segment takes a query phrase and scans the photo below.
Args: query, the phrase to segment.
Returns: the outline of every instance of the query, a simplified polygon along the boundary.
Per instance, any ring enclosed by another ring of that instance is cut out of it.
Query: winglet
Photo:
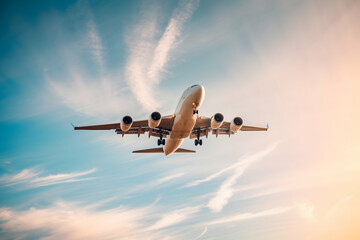
[[[75,125],[72,123],[70,123],[74,129],[75,131]]]
[[[267,129],[269,129],[269,124],[267,122]]]

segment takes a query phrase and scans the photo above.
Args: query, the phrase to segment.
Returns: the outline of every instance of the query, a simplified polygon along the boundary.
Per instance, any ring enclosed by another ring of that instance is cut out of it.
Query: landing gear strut
[[[159,140],[158,138],[157,144],[158,146],[163,145],[165,145],[165,139],[163,139],[163,135],[161,130],[161,128],[159,132],[160,138]]]
[[[202,139],[200,139],[200,128],[199,130],[198,128],[197,132],[196,136],[197,134],[197,139],[195,139],[195,146],[200,145],[201,147],[202,143]]]

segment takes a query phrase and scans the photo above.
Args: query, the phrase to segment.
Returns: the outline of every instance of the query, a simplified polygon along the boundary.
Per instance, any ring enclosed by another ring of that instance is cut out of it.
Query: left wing
[[[220,127],[216,129],[212,129],[211,126],[211,118],[200,116],[197,119],[197,120],[192,133],[189,138],[194,138],[201,137],[205,136],[208,137],[208,134],[211,133],[217,136],[220,135],[226,135],[230,136],[236,133],[237,132],[232,132],[230,129],[230,122],[228,122],[224,121]],[[258,127],[252,126],[242,125],[240,129],[240,131],[267,131],[269,127]]]
[[[118,134],[122,134],[123,136],[129,134],[136,134],[140,137],[140,134],[144,134],[149,131],[149,136],[160,137],[160,131],[164,138],[169,134],[171,130],[173,125],[174,117],[173,115],[169,115],[171,116],[166,116],[162,117],[159,126],[155,128],[150,128],[148,124],[148,120],[144,120],[134,121],[133,122],[129,130],[125,132],[121,130],[120,123],[114,123],[97,125],[81,126],[74,126],[74,130],[114,130]]]

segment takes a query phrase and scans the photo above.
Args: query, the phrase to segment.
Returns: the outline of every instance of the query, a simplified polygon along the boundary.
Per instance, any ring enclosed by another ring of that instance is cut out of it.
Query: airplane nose
[[[203,86],[199,85],[198,85],[195,90],[195,94],[196,98],[194,101],[195,101],[196,105],[199,105],[197,106],[201,105],[204,99],[205,95],[205,90]]]
[[[196,90],[197,94],[202,95],[204,95],[205,91],[203,86],[199,85],[196,87]]]

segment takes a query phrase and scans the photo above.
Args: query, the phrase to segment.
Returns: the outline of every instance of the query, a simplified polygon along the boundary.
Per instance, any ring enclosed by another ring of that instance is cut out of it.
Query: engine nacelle
[[[131,128],[133,121],[131,117],[129,116],[124,116],[120,124],[121,130],[125,132],[126,132]]]
[[[220,127],[222,125],[224,118],[224,116],[220,113],[216,113],[215,115],[211,117],[211,123],[210,125],[212,129],[216,129]]]
[[[161,114],[158,112],[153,112],[150,116],[148,120],[148,125],[150,128],[154,128],[158,127],[161,121]]]
[[[230,131],[235,132],[239,131],[241,128],[243,124],[243,122],[242,118],[238,117],[235,117],[230,124]]]

